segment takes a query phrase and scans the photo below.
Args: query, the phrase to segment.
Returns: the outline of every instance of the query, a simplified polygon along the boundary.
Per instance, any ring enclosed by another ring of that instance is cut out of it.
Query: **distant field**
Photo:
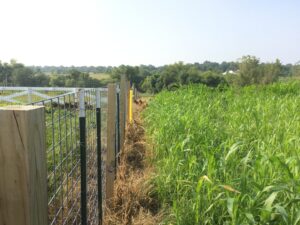
[[[0,107],[2,107],[8,105],[7,103],[0,102]]]
[[[95,78],[93,79],[103,80],[107,80],[111,79],[110,75],[106,73],[90,73],[90,77]]]

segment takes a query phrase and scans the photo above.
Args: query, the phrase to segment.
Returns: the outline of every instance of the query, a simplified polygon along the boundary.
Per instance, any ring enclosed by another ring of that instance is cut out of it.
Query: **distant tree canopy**
[[[191,64],[185,64],[181,62],[166,66],[146,77],[141,84],[137,84],[142,90],[154,93],[161,91],[163,89],[173,89],[177,87],[191,83],[201,83],[211,87],[216,87],[220,85],[234,85],[243,86],[257,84],[267,84],[278,81],[279,77],[284,77],[300,75],[300,65],[282,65],[278,59],[273,63],[261,63],[259,59],[253,56],[244,56],[237,62],[223,62],[220,64],[206,61],[202,64],[197,63]]]
[[[277,60],[273,63],[261,63],[259,59],[253,56],[245,56],[236,62],[226,62],[218,63],[206,61],[201,64],[197,63],[191,64],[184,64],[183,62],[179,62],[161,67],[147,66],[144,65],[135,67],[122,65],[118,67],[113,68],[110,73],[112,77],[117,80],[119,79],[121,75],[126,75],[135,85],[139,90],[153,93],[157,93],[163,89],[167,89],[172,90],[184,85],[192,83],[201,83],[211,87],[216,87],[220,85],[236,85],[241,86],[257,84],[267,84],[277,81],[279,77],[286,77],[298,74],[300,74],[300,66],[288,64],[283,66],[279,60]]]
[[[268,84],[277,81],[279,77],[283,74],[283,68],[281,63],[278,59],[273,63],[260,63],[259,59],[253,56],[245,56],[240,60],[239,67],[238,76],[236,80],[236,83],[242,86],[254,84]]]
[[[64,66],[30,66],[29,68],[35,71],[40,71],[44,73],[49,74],[51,73],[60,75],[61,74],[65,74],[69,72],[71,70],[76,70],[83,73],[107,73],[111,71],[113,67],[107,66],[109,67],[99,66],[77,66],[79,67],[72,66],[68,67]]]
[[[183,85],[194,83],[200,83],[212,87],[216,87],[220,85],[236,85],[241,86],[257,84],[268,84],[276,81],[281,77],[285,77],[300,76],[300,63],[293,65],[292,64],[282,65],[279,59],[271,63],[261,63],[259,59],[253,56],[243,56],[238,62],[225,62],[219,63],[206,61],[202,63],[185,64],[181,61],[173,64],[157,67],[150,65],[131,66],[129,65],[121,65],[117,67],[91,66],[72,67],[56,66],[33,66],[27,67],[13,60],[9,63],[2,63],[0,60],[0,85],[17,86],[49,86],[82,87],[97,87],[105,85],[106,83],[91,77],[90,74],[102,73],[110,75],[109,81],[118,81],[122,75],[126,75],[139,91],[155,93],[159,92],[163,89],[173,90]]]
[[[100,81],[95,79],[91,78],[88,73],[83,73],[77,70],[73,69],[70,71],[69,71],[67,75],[53,75],[51,78],[50,82],[50,86],[55,86],[76,87],[99,87],[100,85]]]
[[[113,68],[111,71],[111,77],[114,79],[119,80],[121,75],[126,75],[127,79],[136,84],[139,84],[144,78],[140,72],[140,71],[139,67],[135,66],[136,67],[130,66],[121,65],[121,66]]]
[[[69,70],[65,75],[52,74],[51,76],[46,74],[40,69],[34,69],[31,67],[26,67],[22,64],[18,63],[14,60],[9,63],[2,63],[0,60],[0,85],[7,86],[46,86],[69,87],[100,87],[100,81],[92,78],[89,75],[89,73],[84,73],[74,69]]]
[[[292,74],[295,76],[300,77],[300,62],[299,62],[294,66],[293,66],[292,70]]]
[[[185,85],[192,83],[200,83],[205,84],[212,87],[216,87],[222,83],[226,83],[226,81],[222,74],[218,71],[206,70],[208,71],[201,71],[197,65],[193,64],[184,64],[183,62],[179,62],[174,64],[166,66],[160,73],[156,73],[152,75],[147,77],[143,82],[141,86],[142,89],[153,93],[157,93],[163,89],[167,89],[172,90],[180,86]]]
[[[27,67],[20,63],[18,63],[14,60],[11,60],[10,63],[2,63],[0,60],[0,85],[11,86],[48,86],[49,84],[50,78],[44,74],[40,72],[34,72],[31,68]]]

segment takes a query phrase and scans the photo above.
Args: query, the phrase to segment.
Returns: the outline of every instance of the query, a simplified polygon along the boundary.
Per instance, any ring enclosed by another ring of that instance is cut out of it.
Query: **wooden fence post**
[[[126,83],[126,78],[124,74],[122,77],[121,75],[120,88],[120,141],[121,149],[123,148],[125,137],[125,133],[126,115],[125,111],[126,109],[126,99],[127,95],[126,94],[127,90]]]
[[[130,89],[129,96],[129,123],[132,123],[133,121],[133,91],[134,90]]]
[[[107,149],[106,170],[106,199],[109,204],[109,198],[110,200],[113,196],[114,183],[116,171],[115,164],[116,166],[116,158],[115,154],[116,140],[116,84],[108,84],[108,98],[107,119]]]
[[[126,92],[127,98],[126,112],[127,116],[126,117],[127,121],[129,121],[129,111],[130,107],[129,109],[130,97],[130,92],[131,88],[130,81],[127,81],[127,94]]]
[[[47,176],[46,157],[45,134],[45,119],[43,106],[11,106],[9,107],[0,107],[0,199],[0,225],[37,225],[48,224],[47,195]]]

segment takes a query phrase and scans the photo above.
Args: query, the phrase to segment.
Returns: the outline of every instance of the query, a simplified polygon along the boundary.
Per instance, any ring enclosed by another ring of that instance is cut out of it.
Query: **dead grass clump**
[[[114,187],[114,196],[107,209],[106,208],[105,224],[140,225],[158,224],[161,218],[161,216],[159,212],[160,206],[155,195],[152,193],[153,187],[150,182],[153,170],[145,159],[147,156],[146,145],[144,135],[144,129],[139,120],[136,120],[127,127],[126,136],[124,147],[120,155],[120,161],[117,172],[117,178]],[[139,111],[135,112],[135,118],[139,119]]]

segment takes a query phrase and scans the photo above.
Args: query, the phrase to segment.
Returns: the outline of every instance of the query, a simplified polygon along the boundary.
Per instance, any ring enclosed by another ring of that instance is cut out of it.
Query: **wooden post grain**
[[[127,91],[126,84],[126,78],[124,74],[122,77],[121,75],[120,88],[120,140],[121,150],[122,150],[125,138],[125,131],[126,117],[125,119],[126,113],[125,114],[126,107],[126,96],[127,98],[126,91]]]
[[[126,111],[127,117],[126,118],[128,122],[129,120],[129,111],[130,97],[130,92],[131,86],[130,81],[127,81],[127,91],[126,96],[127,94],[127,100]]]
[[[133,121],[133,91],[134,90],[130,89],[129,96],[129,123],[132,123]]]
[[[108,203],[113,196],[114,183],[116,171],[115,165],[116,163],[115,149],[116,145],[115,146],[116,136],[116,85],[114,84],[109,84],[108,87],[108,98],[107,119],[107,150],[106,171],[106,199]]]
[[[47,182],[45,134],[45,126],[44,107],[40,106],[12,106],[10,107],[0,107],[0,198],[0,225],[44,225],[48,224],[47,217]]]

